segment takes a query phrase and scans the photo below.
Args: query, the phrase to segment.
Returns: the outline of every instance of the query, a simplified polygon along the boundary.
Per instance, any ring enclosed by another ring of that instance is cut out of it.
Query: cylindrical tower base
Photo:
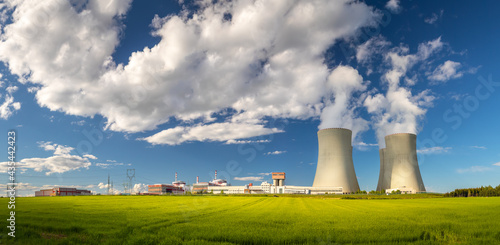
[[[417,192],[425,192],[425,189],[419,168],[416,150],[416,134],[401,133],[399,134],[393,134],[385,137],[386,147],[385,151],[383,155],[384,161],[384,174],[383,179],[386,185],[382,184],[385,189],[411,189]]]
[[[359,190],[359,187],[353,164],[352,155],[352,145],[351,143],[352,131],[347,129],[339,128],[318,130],[318,143],[319,147],[318,152],[318,162],[313,187],[342,187],[344,193],[351,193]]]

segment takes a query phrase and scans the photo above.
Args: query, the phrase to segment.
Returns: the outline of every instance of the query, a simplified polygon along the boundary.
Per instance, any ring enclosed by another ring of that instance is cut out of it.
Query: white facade
[[[271,193],[271,189],[273,185],[269,183],[266,181],[265,181],[261,183],[261,188],[264,192],[269,193]]]
[[[224,194],[244,194],[244,190],[249,188],[247,187],[249,186],[208,186],[208,192],[212,192],[212,190],[214,194],[221,194],[222,191],[223,193]]]
[[[278,188],[278,193],[291,194],[310,194],[314,195],[321,194],[343,194],[343,188],[341,187],[315,187],[295,186],[283,186],[283,188]]]

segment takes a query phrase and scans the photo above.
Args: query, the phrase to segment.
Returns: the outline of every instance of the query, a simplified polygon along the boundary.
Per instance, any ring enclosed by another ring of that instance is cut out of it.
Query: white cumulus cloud
[[[6,88],[6,91],[10,94],[11,94],[17,91],[18,89],[18,87],[16,86],[10,86]]]
[[[260,176],[249,176],[247,177],[234,177],[234,180],[245,181],[262,181],[264,177]]]
[[[436,22],[439,18],[443,16],[444,10],[442,10],[439,12],[439,16],[437,13],[433,13],[430,17],[425,18],[424,21],[425,23],[432,24],[436,23]]]
[[[56,155],[46,158],[29,158],[23,159],[18,163],[18,167],[28,169],[32,169],[35,171],[40,172],[45,171],[46,175],[49,175],[55,173],[63,173],[68,171],[75,170],[82,168],[88,169],[91,164],[88,159],[75,155]]]
[[[464,72],[458,70],[461,68],[461,64],[459,62],[455,62],[450,60],[446,60],[443,64],[438,66],[432,73],[432,74],[427,77],[436,84],[438,82],[445,82],[449,80],[459,78],[463,76]]]
[[[324,91],[332,71],[325,65],[323,54],[336,40],[356,35],[361,27],[375,24],[379,17],[375,10],[362,2],[345,1],[299,1],[277,0],[264,3],[260,1],[196,1],[197,9],[183,11],[176,15],[155,18],[153,22],[153,34],[161,40],[155,46],[131,53],[128,64],[116,64],[111,57],[117,46],[124,27],[122,21],[130,5],[131,0],[117,1],[90,0],[84,5],[62,0],[42,1],[23,1],[7,0],[7,5],[13,12],[10,22],[2,28],[4,32],[0,44],[0,60],[7,64],[11,73],[20,77],[22,82],[38,87],[36,98],[39,105],[73,115],[88,116],[99,114],[107,119],[107,129],[128,132],[152,130],[174,118],[189,123],[196,119],[202,119],[209,123],[214,120],[209,116],[229,108],[236,112],[225,119],[236,125],[228,127],[229,131],[240,125],[248,125],[251,131],[258,128],[258,132],[229,135],[223,132],[221,137],[203,131],[201,136],[192,135],[195,131],[217,126],[212,124],[175,127],[147,138],[152,144],[178,144],[191,141],[226,141],[279,132],[261,127],[264,117],[305,119],[320,116],[324,97],[330,98],[332,91]]]
[[[259,175],[264,176],[268,176],[272,174],[272,172],[268,172],[266,173],[259,173]]]
[[[141,183],[137,183],[136,185],[135,183],[131,191],[133,193],[144,193],[148,191],[148,185]]]
[[[70,171],[77,170],[82,168],[87,169],[91,166],[91,162],[89,161],[89,157],[83,157],[76,155],[70,155],[74,148],[68,146],[60,145],[41,141],[43,142],[38,142],[39,146],[40,147],[47,151],[54,151],[53,156],[45,158],[26,158],[19,161],[15,166],[23,171],[31,169],[37,172],[45,172],[46,175],[50,175],[54,173],[62,173]],[[4,172],[8,169],[5,167],[0,172]],[[2,166],[7,166],[7,162],[3,162]]]
[[[202,141],[216,141],[220,142],[233,143],[234,140],[259,136],[276,133],[283,132],[283,131],[276,128],[266,128],[262,125],[238,123],[231,123],[228,122],[224,123],[216,123],[205,125],[198,125],[190,127],[186,127],[180,126],[162,131],[154,135],[141,139],[155,145],[160,144],[177,145],[185,142]]]
[[[231,140],[233,139],[226,141],[225,144],[253,144],[264,143],[268,143],[271,141],[269,140]]]
[[[390,0],[386,3],[385,7],[391,11],[391,12],[395,13],[399,13],[401,11],[400,0]]]
[[[107,184],[105,184],[101,182],[101,183],[98,184],[98,188],[101,189],[107,189],[109,185]]]
[[[0,106],[0,118],[7,120],[10,116],[12,116],[14,112],[20,110],[21,106],[21,103],[19,102],[14,102],[14,97],[9,94],[7,94],[4,101]]]
[[[276,150],[276,151],[264,153],[264,155],[278,155],[286,153],[288,151],[280,151]]]
[[[121,163],[114,161],[107,160],[108,163],[98,163],[94,164],[98,167],[99,167],[103,169],[107,169],[115,166],[123,166],[124,164],[125,163]]]
[[[97,157],[93,155],[87,154],[83,155],[83,157],[90,159],[95,159],[93,160],[97,159]]]
[[[391,43],[384,38],[384,37],[380,35],[371,38],[367,41],[356,48],[356,59],[358,62],[363,64],[369,62],[375,54],[381,54]]]
[[[419,149],[418,148],[417,153],[422,154],[438,154],[447,153],[453,148],[449,147],[442,147],[438,146],[436,147],[425,148]]]

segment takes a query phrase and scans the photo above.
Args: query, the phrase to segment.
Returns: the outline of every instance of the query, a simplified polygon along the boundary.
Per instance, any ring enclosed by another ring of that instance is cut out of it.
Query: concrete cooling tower
[[[401,133],[385,136],[386,149],[380,149],[380,171],[377,191],[389,189],[397,189],[409,191],[412,193],[421,192],[425,192],[425,187],[419,169],[416,150],[416,134]]]
[[[353,164],[351,139],[352,135],[352,131],[347,129],[339,128],[331,128],[327,129],[318,130],[318,141],[319,147],[317,169],[313,185],[313,187],[343,187],[343,193],[351,193],[359,190],[359,187]]]

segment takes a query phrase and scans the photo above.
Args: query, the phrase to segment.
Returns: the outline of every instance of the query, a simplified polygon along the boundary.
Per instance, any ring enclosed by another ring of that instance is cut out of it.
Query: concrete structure
[[[343,194],[344,192],[342,187],[316,187],[294,186],[284,186],[282,187],[278,187],[276,192],[274,193],[282,194],[280,193],[287,194],[310,194],[314,195],[323,194]]]
[[[260,186],[253,186],[246,185],[242,186],[208,186],[207,189],[208,193],[213,192],[213,194],[249,194],[260,193],[264,193],[264,192]]]
[[[380,162],[380,166],[379,177],[376,191],[381,191],[383,186],[386,186],[387,184],[388,183],[384,182],[384,177],[383,177],[385,172],[384,165],[384,160],[385,148],[379,150]]]
[[[426,192],[419,169],[416,150],[416,134],[400,133],[386,136],[385,137],[386,148],[379,151],[381,164],[377,191],[386,190],[400,190],[406,193],[411,193]]]
[[[269,193],[271,192],[271,189],[273,185],[272,185],[266,181],[265,181],[261,183],[261,188],[264,192]]]
[[[186,183],[183,181],[179,181],[177,177],[177,172],[175,172],[175,181],[173,182],[172,183],[173,186],[180,187],[183,189],[187,188],[186,187]]]
[[[323,129],[318,131],[318,143],[319,147],[318,154],[318,162],[313,187],[328,187],[326,188],[338,187],[342,188],[343,193],[351,193],[359,190],[359,186],[354,169],[352,157],[352,131],[348,129],[338,128],[330,128],[328,129]]]
[[[215,174],[214,179],[208,182],[199,182],[199,178],[197,175],[197,180],[195,184],[193,184],[191,191],[194,193],[210,192],[212,191],[217,194],[222,190],[224,190],[225,193],[228,189],[224,189],[225,188],[219,189],[215,188],[215,189],[212,187],[226,186],[230,186],[230,184],[224,179],[218,179],[217,176],[217,170],[215,170]],[[233,189],[235,188],[231,188],[229,189]]]
[[[209,183],[207,182],[198,182],[194,184],[193,185],[191,189],[192,192],[195,193],[200,193],[205,191],[209,191],[208,190]]]
[[[226,180],[222,179],[218,179],[217,176],[217,170],[215,170],[215,175],[213,180],[209,182],[210,185],[219,186],[225,186],[229,185]]]
[[[156,184],[152,185],[148,185],[148,191],[149,195],[154,195],[173,194],[184,194],[184,189],[178,186],[163,184]]]
[[[46,196],[74,196],[87,195],[91,195],[91,191],[87,190],[82,190],[74,188],[56,187],[55,187],[51,189],[44,189],[39,191],[35,191],[35,197]]]
[[[183,181],[176,181],[172,182],[172,185],[178,187],[184,188],[186,187],[186,183]]]
[[[285,172],[272,172],[273,185],[276,186],[284,186],[285,174]]]

